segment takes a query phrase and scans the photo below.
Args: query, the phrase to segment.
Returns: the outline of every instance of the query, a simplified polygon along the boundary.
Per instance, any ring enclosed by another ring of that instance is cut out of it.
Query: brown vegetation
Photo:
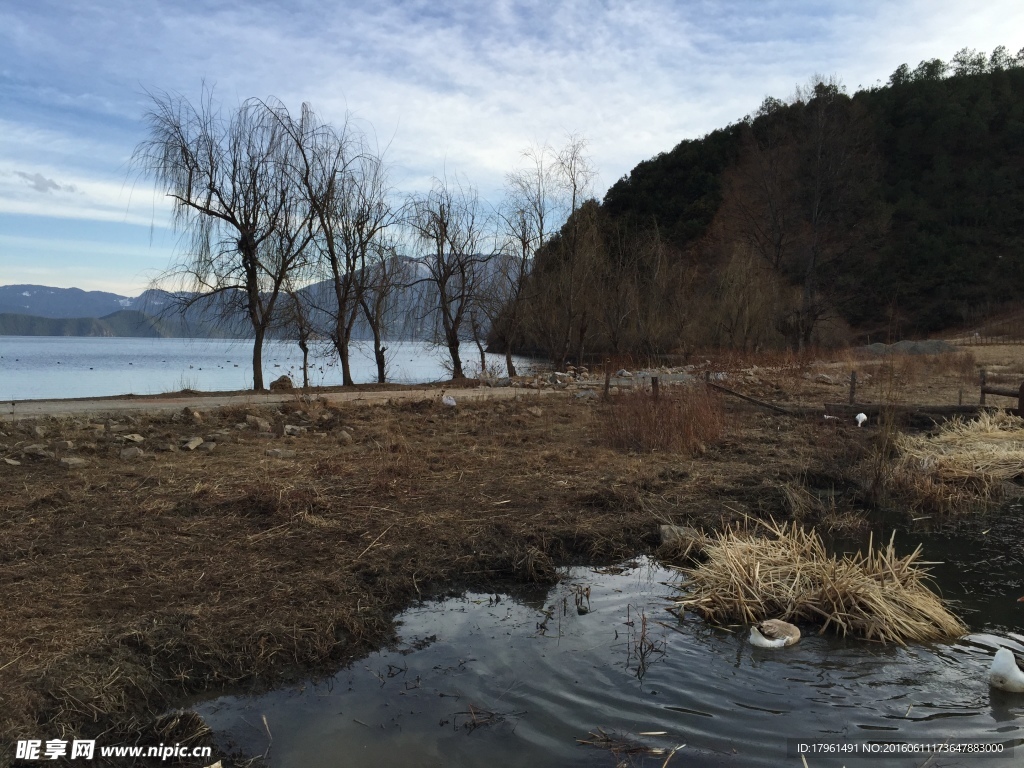
[[[701,386],[679,388],[657,398],[650,393],[642,391],[624,393],[614,399],[603,421],[605,439],[610,446],[621,451],[648,452],[673,452],[689,456],[699,452],[708,444],[719,437],[724,425],[724,415],[721,397]]]
[[[762,522],[763,532],[729,528],[703,547],[706,561],[695,567],[682,569],[688,578],[683,587],[686,594],[677,604],[679,608],[696,612],[716,624],[735,622],[752,625],[768,618],[821,625],[820,633],[831,631],[886,643],[925,642],[959,636],[966,632],[966,626],[946,609],[941,600],[925,584],[927,573],[920,559],[921,547],[906,557],[897,557],[893,537],[886,546],[876,549],[869,543],[866,552],[840,558],[828,554],[823,541],[813,529]]]

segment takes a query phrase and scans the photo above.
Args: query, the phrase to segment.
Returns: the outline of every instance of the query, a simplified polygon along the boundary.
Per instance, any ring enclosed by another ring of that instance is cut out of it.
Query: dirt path
[[[159,415],[175,412],[190,406],[201,411],[228,406],[273,406],[296,401],[300,396],[299,392],[285,394],[245,392],[241,393],[176,393],[147,397],[132,396],[57,400],[34,400],[3,403],[0,421],[12,421],[29,418],[90,415],[96,417],[136,414]],[[349,391],[318,392],[315,396],[331,405],[346,403],[380,404],[438,399],[442,391],[460,401],[497,400],[513,399],[519,396],[538,396],[551,391],[509,387],[499,388],[482,387],[470,388],[457,388],[419,387],[376,390],[353,389]]]

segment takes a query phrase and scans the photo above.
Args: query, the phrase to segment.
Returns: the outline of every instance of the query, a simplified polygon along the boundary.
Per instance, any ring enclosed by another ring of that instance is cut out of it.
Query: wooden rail
[[[1018,402],[1016,411],[1018,415],[1024,414],[1024,382],[1016,389],[994,386],[987,383],[987,376],[986,372],[983,368],[980,372],[980,404],[985,406],[987,394],[1016,398]]]

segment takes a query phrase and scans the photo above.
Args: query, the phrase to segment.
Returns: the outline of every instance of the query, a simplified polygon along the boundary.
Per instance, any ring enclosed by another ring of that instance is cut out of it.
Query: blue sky
[[[196,100],[205,81],[227,107],[253,96],[279,98],[294,112],[306,100],[326,119],[340,123],[348,112],[387,147],[394,185],[402,192],[428,188],[431,176],[455,171],[496,203],[503,179],[530,143],[561,144],[569,132],[586,135],[598,176],[594,190],[599,196],[638,162],[754,111],[766,94],[785,98],[815,73],[838,76],[851,91],[885,81],[897,65],[935,57],[947,59],[964,46],[989,52],[1000,43],[1016,53],[1024,44],[1024,4],[1018,0],[917,0],[840,2],[688,1],[451,2],[446,0],[355,2],[291,0],[192,0],[174,3],[151,0],[0,0],[0,284],[32,283],[137,294],[179,254],[179,235],[169,229],[169,207],[144,183],[135,183],[128,164],[132,150],[146,136],[142,118],[150,90],[172,91]]]

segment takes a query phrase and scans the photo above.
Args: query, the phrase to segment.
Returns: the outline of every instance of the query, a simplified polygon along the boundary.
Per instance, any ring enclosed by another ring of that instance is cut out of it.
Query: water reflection
[[[666,611],[673,574],[642,558],[623,571],[576,568],[552,591],[520,598],[475,594],[416,607],[403,614],[400,644],[364,659],[330,679],[256,697],[223,698],[198,707],[214,730],[250,754],[263,754],[272,733],[271,766],[404,765],[612,766],[617,758],[605,750],[576,743],[598,731],[627,736],[629,742],[669,750],[685,743],[670,765],[771,766],[800,763],[794,740],[864,743],[885,741],[998,743],[1017,748],[1018,755],[984,759],[984,766],[1018,765],[1024,742],[1024,697],[990,692],[986,676],[993,648],[1000,644],[1024,650],[1023,637],[1006,632],[977,633],[952,644],[899,648],[811,635],[791,649],[769,650],[750,647],[743,632],[713,629],[690,615],[680,621]],[[921,765],[927,757],[885,758],[815,757],[810,765]],[[935,758],[930,766],[973,765],[971,757],[948,755]],[[662,765],[665,757],[619,754],[634,765]],[[648,654],[643,674],[637,674],[643,640],[664,652]],[[580,593],[588,588],[589,599],[579,611]]]

